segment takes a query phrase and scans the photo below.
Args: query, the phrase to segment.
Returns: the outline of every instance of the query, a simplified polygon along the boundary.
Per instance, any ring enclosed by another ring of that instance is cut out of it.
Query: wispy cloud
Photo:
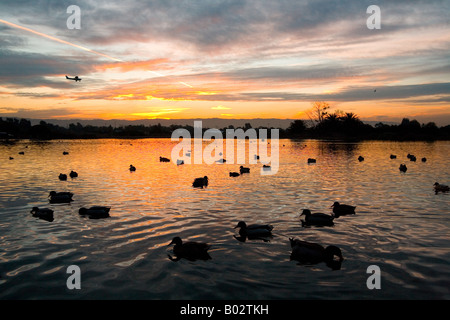
[[[132,117],[133,116],[150,119],[162,118],[166,118],[169,115],[182,112],[186,110],[189,110],[189,108],[166,108],[162,109],[154,109],[147,112],[130,113]]]

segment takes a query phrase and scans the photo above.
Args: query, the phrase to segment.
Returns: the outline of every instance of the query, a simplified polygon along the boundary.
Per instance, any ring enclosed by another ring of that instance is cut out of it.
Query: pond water
[[[433,185],[436,181],[448,185],[450,181],[450,168],[448,161],[450,142],[392,142],[370,141],[355,143],[309,140],[280,140],[278,173],[271,175],[260,175],[261,164],[247,164],[251,173],[237,177],[229,177],[229,171],[239,171],[239,164],[176,164],[159,162],[159,156],[169,157],[176,143],[168,139],[106,140],[59,140],[45,142],[21,141],[0,146],[0,299],[13,299],[262,299],[450,299],[450,244],[449,193],[434,193]],[[320,244],[339,246],[344,258],[340,270],[332,270],[324,263],[304,265],[290,259],[289,237]],[[330,206],[336,201],[356,206],[356,215],[339,217],[332,227],[302,227],[300,216],[302,209],[332,214]],[[172,260],[173,247],[168,245],[174,236],[211,244],[209,261]],[[236,224],[241,220],[251,223],[268,223],[274,226],[271,241],[252,240],[238,241]],[[96,205],[111,206],[111,217],[106,219],[89,219],[78,214],[79,208]],[[81,290],[69,290],[65,284],[68,278],[67,267],[77,265],[81,272]],[[74,201],[69,204],[49,204],[48,195],[51,190],[72,192]],[[366,283],[370,264],[380,267],[381,289],[368,290]],[[29,212],[33,206],[55,210],[52,222],[33,217]],[[203,189],[192,188],[193,179],[209,176],[209,186]],[[78,171],[78,178],[59,181],[58,174]],[[412,162],[405,157],[409,153],[416,155],[418,161]],[[409,168],[406,173],[399,172],[401,162]],[[307,164],[308,157],[317,159],[316,164]],[[134,172],[128,171],[131,163],[138,169]],[[357,159],[360,154],[365,158],[361,163]],[[398,159],[390,159],[390,154],[396,154]]]

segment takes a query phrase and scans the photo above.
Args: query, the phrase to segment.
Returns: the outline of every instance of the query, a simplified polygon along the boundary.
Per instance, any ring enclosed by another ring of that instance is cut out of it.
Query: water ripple
[[[449,142],[421,143],[368,142],[352,143],[284,140],[280,144],[280,171],[274,176],[259,176],[260,164],[250,164],[251,174],[230,178],[227,172],[239,170],[237,165],[229,164],[179,166],[159,162],[159,156],[169,156],[174,143],[167,139],[95,140],[53,141],[43,144],[24,141],[12,146],[0,146],[0,167],[0,248],[0,298],[43,299],[234,299],[356,299],[422,298],[450,299],[448,194],[434,194],[432,186],[435,181],[449,184],[450,170],[447,164]],[[340,270],[331,271],[325,264],[302,265],[290,260],[289,236],[319,244],[340,246],[345,259]],[[302,228],[300,212],[307,207],[314,212],[331,213],[330,205],[335,201],[357,205],[357,215],[337,218],[333,227]],[[174,249],[168,245],[175,235],[185,240],[211,243],[210,261],[170,261]],[[274,237],[267,242],[256,240],[237,241],[235,225],[241,220],[251,223],[269,223],[274,225]],[[95,220],[80,216],[77,209],[94,205],[111,206],[111,218]],[[82,273],[82,290],[75,292],[66,288],[67,266],[78,265]],[[372,264],[378,265],[382,273],[382,290],[368,290],[366,268]],[[49,204],[47,197],[50,190],[74,192],[74,201],[69,205]],[[30,211],[33,206],[53,208],[55,221],[50,222],[32,217]],[[408,172],[402,175],[397,168],[408,152],[427,157],[427,162],[408,163]],[[207,189],[192,189],[192,179],[205,175],[211,179]],[[63,182],[57,179],[58,174],[77,170],[79,178]],[[7,154],[16,154],[29,145],[24,156],[9,160]],[[317,158],[317,164],[309,165],[305,160],[310,157]],[[138,168],[131,174],[128,167],[131,163]],[[366,158],[363,163],[356,160],[360,154]],[[390,153],[398,155],[398,159],[389,160]],[[62,156],[63,150],[68,150],[70,155]]]

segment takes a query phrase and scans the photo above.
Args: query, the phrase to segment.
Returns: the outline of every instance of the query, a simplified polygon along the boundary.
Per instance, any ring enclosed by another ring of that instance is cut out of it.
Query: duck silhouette
[[[331,206],[333,209],[334,217],[338,218],[338,217],[346,215],[350,215],[355,214],[355,206],[345,205],[346,204],[341,204],[338,202],[333,202],[335,203]]]
[[[237,172],[229,172],[229,176],[232,177],[237,177],[241,175]]]
[[[398,157],[395,155],[391,154],[390,157],[390,159],[395,159]]]
[[[159,156],[160,162],[170,162],[170,159],[163,157],[160,156],[160,158]]]
[[[72,170],[69,175],[72,179],[73,178],[78,177],[78,173]]]
[[[438,194],[438,192],[446,192],[450,191],[450,187],[446,185],[442,185],[437,182],[435,182],[434,187],[435,193]]]
[[[317,264],[323,262],[325,262],[327,266],[334,270],[339,270],[344,259],[341,250],[336,246],[330,245],[325,248],[320,244],[303,241],[297,239],[289,238],[292,251],[290,257],[291,260],[295,260],[299,262],[299,264]]]
[[[213,258],[207,252],[211,247],[209,244],[197,242],[190,241],[183,243],[182,239],[177,236],[172,239],[168,246],[174,244],[173,251],[176,257],[174,260],[169,254],[169,259],[173,261],[177,261],[184,258],[190,261],[201,260],[209,260]]]
[[[59,180],[66,181],[67,179],[67,175],[65,174],[60,173],[59,176]]]
[[[47,208],[43,208],[41,209],[37,207],[33,207],[31,211],[30,212],[33,216],[38,218],[41,219],[51,222],[54,220],[53,213],[55,212],[52,210]]]
[[[360,162],[364,161],[364,157],[360,156],[358,158],[359,163]]]
[[[407,166],[405,164],[401,164],[399,168],[400,171],[402,172],[406,172],[407,170]]]
[[[136,171],[136,167],[132,165],[131,164],[129,168],[130,172],[132,172]]]
[[[304,209],[301,215],[305,215],[305,220],[303,221],[302,219],[302,226],[333,226],[334,224],[333,219],[334,221],[334,217],[330,215],[322,213],[314,213],[313,215],[309,209]]]
[[[254,224],[248,225],[243,221],[239,221],[237,225],[233,228],[240,228],[239,233],[240,237],[235,237],[236,239],[240,241],[245,242],[246,238],[251,239],[249,240],[258,239],[266,241],[268,237],[272,237],[272,233],[273,227],[272,225]]]
[[[49,194],[49,199],[50,203],[68,203],[74,200],[71,198],[73,197],[73,193],[69,192],[59,192],[51,191]]]
[[[308,164],[315,163],[316,163],[316,159],[310,158],[308,158],[307,162]]]
[[[203,188],[208,186],[208,178],[209,177],[205,176],[202,178],[196,178],[192,184],[194,188]]]
[[[240,167],[240,174],[246,173],[250,173],[250,168],[245,167],[241,166]]]
[[[97,219],[106,218],[110,217],[109,213],[110,211],[110,207],[100,206],[92,206],[94,207],[86,208],[83,207],[79,209],[79,214],[84,216],[88,216],[91,219]]]

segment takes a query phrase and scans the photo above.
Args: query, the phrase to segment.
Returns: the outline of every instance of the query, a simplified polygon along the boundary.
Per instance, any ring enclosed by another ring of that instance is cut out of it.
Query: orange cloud
[[[188,108],[163,108],[165,109],[155,110],[151,110],[151,112],[132,113],[129,115],[134,116],[141,117],[149,119],[161,118],[161,117],[169,114],[178,113],[190,109]]]
[[[140,61],[127,62],[123,62],[103,64],[97,67],[100,70],[114,69],[119,68],[123,72],[127,72],[137,70],[144,70],[149,71],[152,69],[160,69],[163,67],[167,70],[167,64],[169,60],[165,58],[161,58],[159,59],[155,59]]]

